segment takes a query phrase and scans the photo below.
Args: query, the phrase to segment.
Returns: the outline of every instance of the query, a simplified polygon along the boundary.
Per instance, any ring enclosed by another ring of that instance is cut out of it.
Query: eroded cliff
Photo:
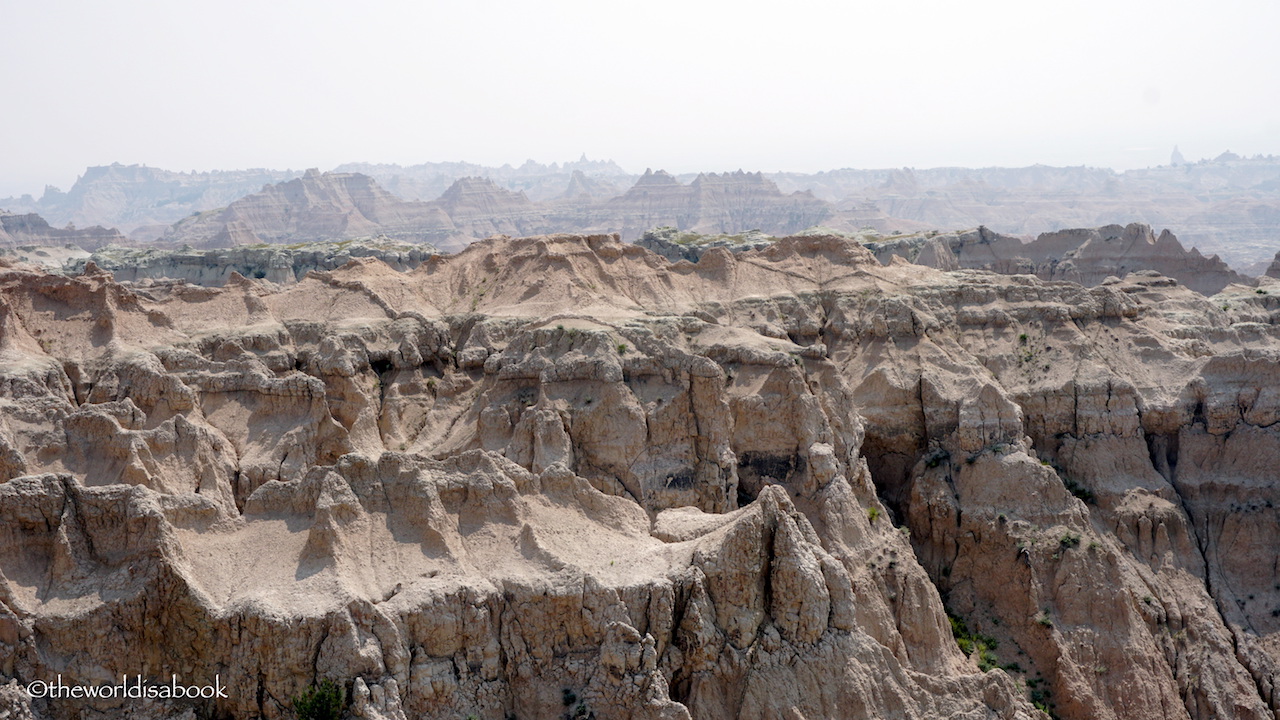
[[[367,257],[284,288],[237,277],[221,289],[173,285],[136,292],[95,267],[76,279],[0,266],[0,573],[0,665],[10,709],[58,718],[118,715],[126,705],[28,699],[19,686],[57,676],[93,684],[127,674],[207,680],[217,672],[232,691],[228,700],[127,705],[137,717],[289,717],[290,697],[323,677],[345,684],[359,717],[1034,718],[1045,708],[1063,718],[1274,718],[1280,581],[1274,564],[1277,334],[1270,282],[1207,299],[1157,274],[1136,274],[1101,287],[878,261],[862,246],[834,237],[791,238],[738,255],[721,248],[675,263],[605,235],[486,240],[403,273]]]

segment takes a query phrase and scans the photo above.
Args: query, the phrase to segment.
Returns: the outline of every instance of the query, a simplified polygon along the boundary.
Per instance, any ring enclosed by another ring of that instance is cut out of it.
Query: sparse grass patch
[[[964,619],[948,612],[948,616],[952,632],[958,647],[967,657],[977,655],[978,668],[984,672],[1000,667],[999,659],[994,652],[998,647],[998,641],[990,636],[970,631]]]

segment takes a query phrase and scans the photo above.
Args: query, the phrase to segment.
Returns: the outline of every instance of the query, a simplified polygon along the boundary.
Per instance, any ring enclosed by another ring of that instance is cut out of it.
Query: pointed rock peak
[[[647,168],[645,173],[636,183],[636,187],[647,186],[662,186],[679,185],[680,183],[675,177],[663,170],[653,171]]]
[[[308,168],[304,174],[304,178],[311,179],[315,179],[320,178],[322,174],[318,168]]]
[[[447,206],[456,205],[464,201],[470,203],[479,198],[490,198],[482,202],[494,201],[508,203],[529,204],[530,202],[524,192],[514,192],[495,183],[490,178],[470,176],[457,179],[442,195],[439,200]]]
[[[1142,223],[1131,223],[1124,227],[1122,237],[1127,242],[1131,242],[1140,240],[1153,246],[1156,242],[1156,236],[1152,229],[1149,225]]]
[[[445,191],[444,196],[454,195],[465,192],[500,192],[505,190],[486,177],[468,176],[459,178]]]
[[[575,169],[571,172],[570,180],[565,191],[561,196],[563,198],[574,198],[585,194],[589,194],[589,181],[581,170]]]

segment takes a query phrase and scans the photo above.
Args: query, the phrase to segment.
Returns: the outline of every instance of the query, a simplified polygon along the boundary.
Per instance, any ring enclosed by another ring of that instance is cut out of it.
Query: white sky
[[[69,186],[88,164],[141,163],[176,170],[331,167],[347,161],[396,162],[463,160],[487,164],[612,158],[628,169],[814,171],[841,167],[1091,165],[1131,168],[1164,163],[1176,143],[1190,160],[1223,152],[1280,154],[1280,3],[1275,0],[1074,0],[1070,2],[878,0],[873,2],[667,2],[421,0],[183,1],[1,0],[4,31],[0,47],[0,196]]]

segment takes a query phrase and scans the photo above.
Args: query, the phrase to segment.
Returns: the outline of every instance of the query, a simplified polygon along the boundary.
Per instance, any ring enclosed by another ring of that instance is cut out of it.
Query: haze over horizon
[[[0,48],[0,76],[14,101],[0,121],[0,196],[41,193],[47,183],[66,190],[88,166],[117,162],[180,170],[333,167],[349,162],[415,163],[460,160],[486,165],[563,162],[581,156],[613,160],[632,173],[659,167],[675,173],[734,169],[809,172],[845,167],[1087,165],[1120,170],[1164,164],[1176,144],[1190,161],[1230,150],[1244,156],[1280,153],[1280,47],[1269,36],[1280,23],[1280,5],[1264,0],[1234,0],[1207,9],[1191,2],[1087,2],[1047,8],[1008,2],[953,4],[919,1],[864,8],[809,2],[757,11],[720,1],[689,6],[661,1],[602,12],[598,5],[577,0],[547,4],[427,4],[413,8],[382,0],[359,8],[329,0],[258,5],[234,0],[213,5],[130,2],[108,6],[81,1],[7,7],[12,34]]]

